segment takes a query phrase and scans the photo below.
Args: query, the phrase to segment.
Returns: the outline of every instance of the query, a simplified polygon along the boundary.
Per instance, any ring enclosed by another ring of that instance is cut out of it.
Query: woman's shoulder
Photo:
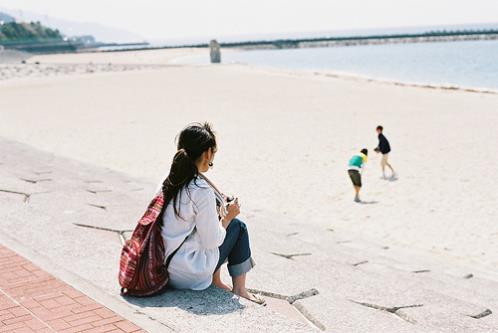
[[[193,203],[195,207],[203,206],[204,204],[215,200],[215,195],[213,190],[205,180],[199,177],[197,177],[189,183],[188,188],[189,196]]]
[[[201,177],[197,176],[188,184],[188,187],[189,191],[201,192],[202,193],[204,192],[209,193],[213,193],[212,189],[206,181]]]

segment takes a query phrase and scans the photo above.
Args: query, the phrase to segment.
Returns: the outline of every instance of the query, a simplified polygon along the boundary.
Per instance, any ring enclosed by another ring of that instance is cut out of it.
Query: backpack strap
[[[164,267],[167,269],[169,267],[170,261],[171,261],[173,257],[178,251],[188,238],[191,234],[192,235],[196,228],[195,226],[193,230],[193,231],[187,235],[180,245],[172,252],[166,260]]]

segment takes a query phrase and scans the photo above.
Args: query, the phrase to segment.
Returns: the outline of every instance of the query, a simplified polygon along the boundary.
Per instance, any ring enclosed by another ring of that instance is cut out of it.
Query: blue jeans
[[[247,273],[253,268],[255,264],[251,257],[251,252],[250,248],[248,231],[245,223],[236,218],[231,221],[231,222],[226,230],[226,235],[223,243],[219,248],[220,255],[218,263],[215,270],[216,271],[228,260],[228,268],[229,272],[232,277],[241,275]]]

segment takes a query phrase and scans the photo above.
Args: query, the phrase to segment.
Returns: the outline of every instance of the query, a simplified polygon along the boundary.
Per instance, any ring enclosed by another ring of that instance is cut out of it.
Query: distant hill
[[[0,25],[0,42],[28,42],[51,41],[62,41],[63,37],[57,29],[53,29],[43,26],[40,22],[20,23],[12,21],[7,23]]]
[[[143,37],[125,30],[104,25],[92,22],[83,22],[73,21],[45,15],[41,13],[36,13],[28,11],[22,11],[23,20],[35,21],[35,22],[39,21],[45,26],[58,29],[63,34],[69,37],[85,35],[90,35],[94,36],[95,40],[101,42],[115,42],[119,43],[136,42],[141,42],[145,40]],[[0,8],[1,11],[17,18],[19,10]]]
[[[0,13],[0,24],[13,22],[15,21],[14,17],[11,16],[5,13],[1,12]]]

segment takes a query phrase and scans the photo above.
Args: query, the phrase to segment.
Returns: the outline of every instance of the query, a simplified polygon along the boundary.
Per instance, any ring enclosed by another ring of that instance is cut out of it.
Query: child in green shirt
[[[365,147],[359,153],[354,155],[349,161],[348,166],[348,173],[353,184],[355,191],[355,195],[354,202],[361,202],[359,195],[360,190],[362,186],[361,175],[361,171],[363,170],[364,166],[368,159],[368,151]]]

